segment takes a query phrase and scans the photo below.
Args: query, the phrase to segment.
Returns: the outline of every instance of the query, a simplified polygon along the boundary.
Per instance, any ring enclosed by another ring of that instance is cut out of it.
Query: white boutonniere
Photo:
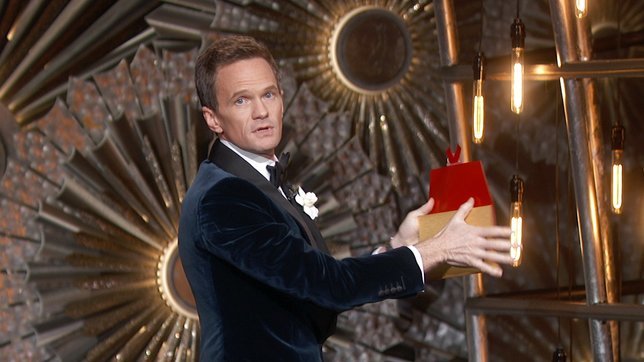
[[[317,197],[315,193],[309,192],[305,192],[300,186],[298,193],[295,197],[295,201],[302,206],[304,211],[311,219],[315,219],[318,215],[318,209],[313,205],[318,201]]]

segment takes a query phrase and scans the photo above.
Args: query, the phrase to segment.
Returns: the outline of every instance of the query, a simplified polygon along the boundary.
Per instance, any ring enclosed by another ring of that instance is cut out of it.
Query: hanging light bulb
[[[624,141],[625,134],[624,133],[624,127],[620,125],[612,126],[611,149],[612,166],[611,189],[611,199],[612,209],[615,214],[621,214],[622,210],[623,196],[623,170],[622,161]]]
[[[577,18],[581,18],[587,15],[587,1],[585,0],[575,0],[575,2],[576,14]]]
[[[511,110],[517,114],[521,113],[523,106],[523,86],[524,64],[525,32],[525,27],[521,19],[517,17],[511,25],[512,51],[511,57],[512,69],[511,102]]]
[[[513,175],[512,179],[510,183],[511,201],[510,209],[511,215],[511,228],[512,232],[511,237],[511,244],[510,255],[513,261],[513,266],[516,267],[520,265],[522,257],[522,240],[523,204],[524,182],[518,175]]]
[[[474,77],[473,90],[473,123],[472,130],[473,142],[477,144],[481,143],[483,139],[484,125],[484,92],[485,70],[485,65],[486,59],[483,52],[478,52],[474,59],[473,68]]]
[[[561,347],[557,347],[552,356],[552,362],[566,362],[567,358],[566,354],[563,348]]]

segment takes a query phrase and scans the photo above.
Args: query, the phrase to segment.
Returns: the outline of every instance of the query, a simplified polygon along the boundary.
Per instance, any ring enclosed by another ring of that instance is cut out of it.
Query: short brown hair
[[[227,35],[219,38],[212,43],[201,53],[197,59],[195,67],[195,83],[197,92],[201,105],[217,111],[218,105],[214,89],[216,81],[216,75],[218,70],[223,66],[231,64],[237,61],[255,58],[261,58],[267,61],[273,71],[279,86],[279,77],[278,68],[274,59],[267,47],[253,38],[248,36],[236,35]]]

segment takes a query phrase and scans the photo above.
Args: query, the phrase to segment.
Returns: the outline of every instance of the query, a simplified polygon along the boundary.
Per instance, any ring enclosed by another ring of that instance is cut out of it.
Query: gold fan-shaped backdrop
[[[2,248],[0,352],[1,360],[195,360],[200,333],[192,301],[176,252],[177,221],[182,198],[212,138],[202,121],[192,83],[194,60],[200,48],[214,37],[233,32],[253,35],[268,44],[281,65],[286,108],[283,148],[292,152],[293,181],[319,195],[320,227],[336,257],[366,253],[389,238],[402,214],[425,199],[429,168],[441,166],[448,135],[433,3],[427,0],[277,1],[107,1],[91,6],[89,1],[37,1],[0,3],[3,19],[2,57],[0,98],[21,127],[12,129],[3,123],[3,135],[11,135],[0,148],[0,244]],[[467,358],[463,316],[464,298],[458,279],[430,284],[422,297],[406,301],[388,301],[361,307],[340,315],[338,332],[324,346],[328,361],[455,360]],[[522,134],[517,136],[504,102],[490,103],[491,122],[486,141],[474,154],[495,166],[487,175],[502,218],[506,182],[514,167],[514,135],[521,146],[522,165],[532,161],[536,169],[526,170],[529,190],[536,182],[555,187],[545,176],[557,168],[569,178],[564,156],[553,151],[566,148],[562,125],[551,121],[562,111],[548,100],[557,99],[557,83],[526,83],[532,102],[526,105]],[[488,324],[491,356],[502,360],[548,356],[563,339],[575,358],[589,358],[586,321],[569,321],[560,326],[552,319],[492,317]],[[553,263],[552,204],[566,201],[548,199],[535,207],[527,226],[531,239],[522,270],[508,270],[506,280],[486,283],[490,292],[550,287],[554,282],[554,272],[543,273],[542,263]],[[506,55],[504,35],[515,9],[504,3],[473,6],[473,2],[455,0],[463,63],[468,62],[480,41],[491,58]],[[522,5],[530,48],[554,47],[545,1]],[[642,231],[634,230],[636,216],[625,214],[624,232],[625,265],[640,265],[639,269],[625,269],[625,279],[641,276],[641,246],[627,243]],[[574,283],[583,282],[574,228],[562,227],[566,250],[563,268]],[[623,350],[630,356],[641,354],[641,323],[622,323]],[[490,98],[509,99],[502,82],[490,82]],[[630,14],[623,23],[633,31],[641,30],[641,16]],[[627,115],[637,110],[636,101],[624,96]],[[561,217],[574,226],[574,211],[564,207]],[[623,82],[620,87],[641,90],[642,84]],[[643,10],[642,4],[626,1],[626,7]],[[642,127],[626,118],[626,125],[636,131]]]
[[[20,328],[33,328],[33,336],[21,342],[36,358],[57,357],[68,361],[82,356],[88,360],[121,359],[194,359],[199,340],[195,309],[176,258],[177,217],[183,194],[195,174],[199,160],[204,158],[210,137],[196,109],[190,78],[197,49],[186,52],[154,51],[142,45],[129,64],[123,60],[114,69],[94,75],[91,80],[70,79],[66,101],[58,100],[50,112],[15,134],[16,157],[9,159],[2,186],[14,195],[3,200],[13,217],[3,220],[2,228],[16,248],[11,254],[23,256],[15,282],[23,284],[22,297],[28,297]],[[352,138],[346,113],[324,112],[328,107],[303,86],[296,89],[286,87],[287,98],[286,125],[292,130],[285,145],[297,156],[293,163],[301,164],[298,182],[311,186],[320,195],[320,224],[336,255],[341,256],[374,248],[391,234],[397,210],[388,178],[378,175],[356,139]],[[326,353],[340,360],[361,355],[377,356],[404,340],[394,321],[402,320],[394,302],[362,308],[342,317],[340,327],[348,336],[332,338]],[[316,119],[314,134],[291,121],[304,117]],[[361,330],[360,325],[366,321],[379,324],[377,329]],[[352,346],[348,342],[359,336],[362,346]],[[295,84],[285,71],[285,85]],[[333,141],[316,141],[321,135]]]

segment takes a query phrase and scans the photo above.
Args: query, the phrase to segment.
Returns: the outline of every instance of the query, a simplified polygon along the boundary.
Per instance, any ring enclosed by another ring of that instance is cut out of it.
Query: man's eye
[[[244,104],[245,100],[246,99],[239,97],[241,98],[236,99],[235,102],[236,105],[240,105]]]
[[[274,93],[271,91],[270,91],[265,94],[265,98],[274,98]]]

